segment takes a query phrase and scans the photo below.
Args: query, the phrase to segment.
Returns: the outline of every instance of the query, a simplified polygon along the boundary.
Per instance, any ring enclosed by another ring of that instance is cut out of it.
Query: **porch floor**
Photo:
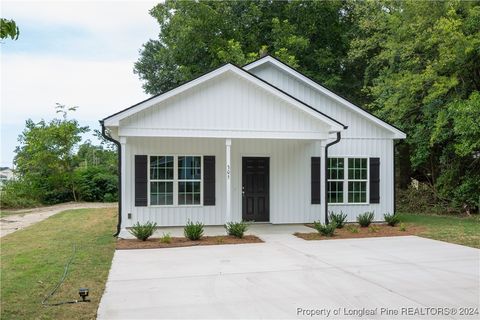
[[[284,234],[292,234],[296,232],[314,232],[314,229],[307,227],[303,224],[282,224],[260,223],[254,223],[250,225],[246,234],[255,235],[261,238],[264,236]],[[157,229],[152,237],[157,238],[161,237],[165,233],[169,233],[173,237],[184,237],[183,227],[161,227]],[[204,236],[211,236],[226,235],[226,229],[222,226],[206,226],[204,229]],[[119,237],[125,239],[135,239],[127,230],[123,229],[120,233]]]

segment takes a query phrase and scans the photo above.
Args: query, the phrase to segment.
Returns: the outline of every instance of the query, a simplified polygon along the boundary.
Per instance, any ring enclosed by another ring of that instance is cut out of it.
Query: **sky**
[[[73,115],[82,125],[87,125],[92,129],[100,129],[98,120],[149,97],[143,91],[141,82],[133,72],[133,64],[138,58],[143,43],[158,37],[159,27],[154,18],[149,15],[149,11],[158,1],[5,1],[1,0],[0,17],[15,20],[20,30],[19,40],[4,39],[0,43],[0,127],[1,143],[0,166],[12,166],[17,137],[22,132],[25,122],[29,118],[36,122],[42,119],[49,120],[55,117],[55,103],[80,107]]]

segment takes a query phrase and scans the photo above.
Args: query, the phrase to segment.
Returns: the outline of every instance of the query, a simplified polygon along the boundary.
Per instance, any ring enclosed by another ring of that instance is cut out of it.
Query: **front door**
[[[246,221],[256,221],[265,222],[269,221],[269,158],[265,157],[242,157],[242,219]]]

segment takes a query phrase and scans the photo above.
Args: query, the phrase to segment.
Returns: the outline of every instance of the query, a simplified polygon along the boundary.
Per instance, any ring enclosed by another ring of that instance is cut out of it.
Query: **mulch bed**
[[[374,232],[370,227],[363,228],[356,224],[353,224],[358,230],[358,233],[354,233],[348,229],[348,225],[352,225],[352,224],[348,224],[341,229],[336,229],[334,236],[328,237],[322,235],[316,231],[311,233],[295,233],[294,235],[305,240],[323,240],[342,239],[359,238],[380,237],[403,236],[412,235],[416,235],[420,234],[427,229],[424,227],[412,225],[405,224],[406,229],[405,231],[401,231],[399,226],[392,227],[385,224],[372,224],[373,227],[374,225],[376,229]],[[305,225],[313,228],[312,224]]]
[[[264,242],[259,238],[253,235],[246,235],[242,238],[238,238],[233,236],[205,236],[195,242],[183,237],[172,237],[170,243],[163,243],[157,238],[151,238],[146,241],[143,241],[135,239],[121,239],[117,240],[116,247],[117,250],[130,249],[144,249],[167,248],[180,247],[199,246],[214,245],[235,244],[258,243]]]

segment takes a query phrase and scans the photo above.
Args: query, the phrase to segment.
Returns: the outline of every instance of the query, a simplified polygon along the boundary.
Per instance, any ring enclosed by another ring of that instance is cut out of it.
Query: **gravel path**
[[[52,206],[18,210],[18,214],[10,215],[0,219],[0,237],[4,236],[27,227],[31,225],[46,219],[51,216],[66,210],[74,209],[95,208],[101,208],[116,207],[117,203],[70,202],[70,203],[60,204]]]

